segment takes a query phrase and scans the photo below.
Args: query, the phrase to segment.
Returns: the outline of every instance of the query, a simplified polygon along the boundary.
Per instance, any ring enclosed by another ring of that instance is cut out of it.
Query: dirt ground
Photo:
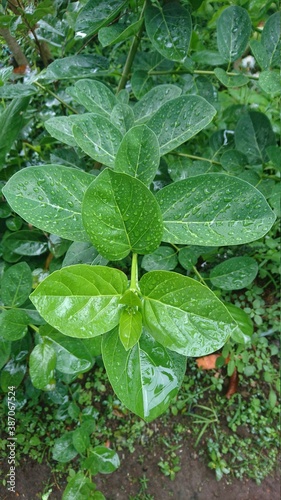
[[[280,476],[277,472],[264,480],[261,485],[257,485],[253,480],[247,480],[241,481],[229,478],[217,482],[214,472],[208,468],[203,458],[198,456],[194,449],[185,443],[180,450],[180,461],[181,469],[177,474],[174,482],[163,475],[158,466],[159,457],[164,456],[160,446],[147,450],[142,446],[137,446],[133,454],[129,452],[120,453],[121,465],[117,471],[110,475],[100,475],[94,479],[98,487],[104,494],[107,500],[133,500],[136,495],[138,500],[229,500],[280,500]],[[42,493],[52,489],[49,500],[60,500],[65,486],[65,480],[56,485],[58,479],[50,472],[50,467],[46,464],[41,465],[35,462],[29,461],[21,464],[16,471],[16,494],[9,492],[0,484],[0,500],[13,500],[17,499],[34,500],[42,499]],[[140,479],[145,476],[147,480],[147,488],[142,492]],[[5,464],[0,464],[1,470],[5,469]],[[141,455],[143,460],[138,460]]]

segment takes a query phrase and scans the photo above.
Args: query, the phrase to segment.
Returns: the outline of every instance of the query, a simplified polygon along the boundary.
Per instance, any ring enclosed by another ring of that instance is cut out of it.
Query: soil
[[[220,481],[216,480],[214,472],[208,467],[203,458],[199,456],[190,443],[185,442],[179,451],[181,470],[177,473],[174,481],[163,475],[159,468],[158,463],[161,458],[165,457],[165,450],[159,444],[152,449],[138,445],[133,454],[128,451],[119,453],[121,465],[117,471],[109,475],[100,475],[95,477],[96,486],[104,493],[106,500],[133,500],[137,494],[137,500],[274,500],[280,500],[280,477],[277,471],[263,481],[261,485],[257,485],[253,480],[241,480],[225,477]],[[34,500],[42,499],[43,491],[53,490],[47,500],[61,500],[66,481],[60,480],[52,474],[50,466],[46,464],[40,464],[29,460],[22,463],[16,470],[16,492],[12,493],[0,484],[0,500],[13,500],[17,499]],[[147,477],[147,489],[142,488],[140,478]],[[5,472],[5,464],[0,464],[1,470]]]

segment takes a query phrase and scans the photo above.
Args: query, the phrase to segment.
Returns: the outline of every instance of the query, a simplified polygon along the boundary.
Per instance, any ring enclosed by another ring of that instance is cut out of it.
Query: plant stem
[[[59,96],[49,89],[41,84],[37,82],[33,82],[37,87],[53,96],[56,99],[64,106],[74,113],[74,114],[78,114],[77,110],[76,110],[73,108],[59,97]]]
[[[140,28],[138,32],[134,37],[132,44],[129,51],[125,65],[123,71],[122,76],[119,82],[117,90],[117,94],[123,89],[124,89],[128,80],[131,68],[140,42],[144,24],[144,12],[146,4],[146,1],[145,1],[141,12],[140,19],[142,19],[142,23]]]
[[[199,280],[203,285],[207,286],[206,282],[205,281],[200,274],[195,266],[192,267],[194,272],[199,279]]]
[[[135,253],[134,252],[132,257],[131,274],[131,280],[130,289],[134,291],[137,291],[138,289],[138,255]]]
[[[171,153],[174,155],[186,157],[197,160],[201,160],[209,162],[213,164],[221,165],[221,163],[214,160],[203,157],[192,155],[184,153],[174,152],[176,153]]]
[[[193,70],[184,69],[186,70],[172,70],[154,71],[152,70],[147,73],[150,75],[164,75],[173,74],[171,75],[178,74],[188,74],[209,75],[214,75],[215,77],[215,72],[210,70],[197,70],[191,71]],[[226,71],[226,75],[229,76],[237,76],[243,73],[237,73]],[[252,75],[247,75],[249,74],[243,76],[247,76],[250,79],[258,80],[259,78],[258,76]]]

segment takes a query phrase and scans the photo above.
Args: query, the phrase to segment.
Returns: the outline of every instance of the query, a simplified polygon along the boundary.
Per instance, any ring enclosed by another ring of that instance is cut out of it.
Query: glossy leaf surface
[[[43,230],[74,241],[88,241],[88,238],[83,227],[81,217],[81,206],[83,195],[93,178],[91,175],[79,170],[59,165],[41,165],[43,166],[29,167],[18,172],[11,178],[3,189],[3,192],[8,202],[15,211],[26,221]]]
[[[43,318],[52,326],[69,337],[88,338],[100,335],[110,330],[118,324],[120,312],[119,301],[127,286],[127,278],[121,271],[100,266],[74,265],[54,272],[42,282],[30,296],[31,300]]]
[[[115,126],[117,128],[118,128],[122,135],[124,135],[128,130],[134,126],[134,115],[132,110],[130,106],[127,104],[120,102],[119,102],[114,107],[110,116],[110,119]]]
[[[147,34],[154,48],[167,59],[181,62],[186,58],[192,33],[192,23],[189,11],[177,3],[169,1],[162,8],[160,5],[154,6],[150,4],[147,5],[145,13],[145,22]]]
[[[92,113],[104,115],[108,118],[117,102],[116,98],[112,92],[107,86],[100,82],[94,80],[87,79],[83,80],[80,80],[75,84],[73,97],[81,104],[85,107],[85,109]],[[72,96],[72,88],[68,88],[68,93]]]
[[[191,96],[181,96],[163,104],[147,123],[147,126],[154,131],[158,139],[160,147],[160,154],[163,155],[174,149],[195,135],[210,123],[216,112],[213,106],[209,104],[206,100],[199,96],[189,95]]]
[[[73,134],[73,125],[80,122],[84,122],[88,114],[85,113],[80,115],[76,114],[68,116],[64,116],[56,117],[51,118],[44,123],[45,127],[51,136],[55,138],[59,141],[64,143],[72,147],[77,147],[77,144]]]
[[[249,81],[249,79],[244,75],[243,74],[239,74],[232,76],[227,75],[226,71],[221,68],[216,68],[215,67],[214,72],[219,81],[226,87],[231,87],[229,88],[236,87],[240,87],[246,85]]]
[[[6,340],[11,341],[19,340],[25,336],[27,332],[27,326],[31,321],[28,315],[23,310],[15,309],[10,309],[8,310],[4,310],[0,315],[0,327],[1,337]]]
[[[6,364],[9,359],[11,351],[11,342],[6,340],[4,340],[1,336],[0,341],[0,370]]]
[[[261,41],[266,51],[269,58],[269,66],[276,66],[280,68],[281,60],[281,12],[279,11],[270,16],[267,20],[262,31]]]
[[[121,42],[132,36],[136,35],[141,27],[143,20],[142,19],[130,24],[120,23],[105,27],[100,29],[98,35],[99,40],[104,47]]]
[[[83,202],[83,222],[86,230],[91,240],[101,255],[110,260],[119,260],[127,256],[130,251],[141,254],[149,253],[157,248],[161,240],[163,228],[160,210],[154,196],[142,182],[126,174],[116,173],[106,169],[92,182],[85,194]]]
[[[234,305],[229,303],[225,303],[226,308],[238,325],[238,329],[232,333],[231,337],[235,342],[242,343],[248,343],[253,333],[253,323],[249,315],[245,313],[245,311]]]
[[[50,344],[42,343],[35,346],[30,355],[29,364],[29,371],[32,383],[37,389],[46,390],[52,390],[54,387],[54,372],[56,365],[56,353]]]
[[[158,270],[172,270],[176,267],[178,262],[177,255],[174,249],[170,247],[166,246],[162,246],[157,249],[151,254],[145,255],[142,260],[141,267],[147,271]]]
[[[86,36],[93,35],[98,32],[99,29],[108,24],[117,16],[120,11],[126,4],[128,0],[89,0],[86,4],[80,11],[77,18],[75,28],[76,36],[84,38]]]
[[[237,124],[234,136],[235,144],[237,149],[246,155],[250,164],[258,164],[268,160],[266,149],[269,146],[275,145],[276,142],[274,133],[270,122],[267,116],[261,112],[251,111],[242,115]]]
[[[64,434],[60,438],[56,439],[55,442],[52,453],[53,459],[59,462],[65,463],[73,459],[77,454],[77,452],[73,445],[72,438],[72,432],[68,432]]]
[[[160,154],[158,141],[154,132],[145,125],[140,125],[132,128],[127,132],[122,141],[117,152],[116,157],[114,171],[127,174],[137,178],[147,185],[151,183],[154,178],[158,168],[160,160]]]
[[[158,85],[150,90],[134,105],[133,110],[136,118],[136,122],[141,123],[145,122],[154,115],[157,110],[166,102],[176,98],[180,96],[182,92],[181,88],[175,85],[167,84]]]
[[[10,359],[6,365],[3,368],[0,374],[0,386],[4,392],[9,392],[9,387],[13,386],[17,388],[22,381],[25,375],[27,369],[26,364],[22,363],[23,362],[18,362],[14,359]]]
[[[46,252],[48,248],[48,244],[47,239],[45,235],[38,231],[26,230],[16,231],[9,235],[5,239],[2,244],[4,250],[20,255],[24,256],[37,256],[42,254]]]
[[[215,286],[221,288],[225,290],[236,290],[241,289],[248,286],[255,278],[258,272],[258,266],[257,262],[253,258],[245,256],[246,257],[234,257],[227,260],[214,267],[211,271],[210,276],[211,283]]]
[[[21,97],[12,101],[0,115],[0,171],[5,165],[5,159],[6,155],[10,150],[20,131],[24,125],[25,121],[23,112],[26,110],[29,103],[29,97]]]
[[[210,246],[239,244],[249,242],[262,237],[271,227],[275,220],[275,216],[261,193],[251,185],[243,180],[222,174],[206,174],[179,181],[162,189],[155,195],[161,209],[164,223],[164,230],[163,241],[184,244]]]
[[[119,145],[122,139],[121,132],[112,124],[110,120],[103,116],[96,114],[91,114],[87,115],[83,115],[84,119],[73,126],[73,134],[76,142],[86,154],[105,165],[112,167],[114,166],[115,158]]]
[[[217,22],[217,39],[218,49],[222,57],[229,62],[237,60],[242,55],[246,48],[251,34],[251,21],[248,12],[244,8],[237,6],[230,6],[223,11]]]
[[[126,351],[123,346],[115,329],[103,337],[102,348],[103,359],[110,382],[119,399],[132,411],[145,420],[150,421],[156,418],[167,409],[171,400],[177,393],[182,382],[186,367],[186,358],[166,349],[145,332],[143,334],[139,342],[131,349]]]
[[[65,255],[62,265],[62,267],[70,266],[76,264],[106,265],[108,262],[108,260],[101,256],[98,252],[93,246],[90,242],[74,242],[70,246]]]
[[[21,306],[28,298],[32,288],[32,275],[31,270],[27,263],[22,262],[9,267],[4,273],[1,282],[1,297],[5,305],[13,307],[17,306]]]
[[[63,493],[62,500],[83,500],[92,498],[95,500],[95,487],[91,480],[87,476],[82,473],[84,472],[79,472],[72,476],[67,485]],[[96,500],[100,500],[106,497],[102,495],[101,497],[97,497]]]
[[[118,455],[115,451],[111,449],[104,446],[95,446],[91,451],[88,457],[84,463],[85,467],[91,470],[91,474],[95,475],[99,473],[105,474],[109,474],[115,471],[119,467],[120,463]]]
[[[273,96],[276,95],[280,95],[281,93],[281,80],[280,71],[264,71],[260,73],[259,78],[259,84],[262,89],[263,90],[267,93]]]
[[[73,56],[65,57],[61,59],[57,59],[49,65],[46,71],[42,76],[42,79],[54,81],[54,80],[75,79],[81,79],[81,77],[96,77],[99,70],[103,70],[108,68],[108,60],[102,56],[85,54],[85,55],[80,54]]]
[[[142,315],[140,311],[138,311],[136,307],[127,307],[121,311],[119,326],[119,336],[122,343],[125,349],[127,350],[131,348],[138,342],[142,332]]]
[[[209,288],[190,278],[173,272],[163,271],[153,271],[144,275],[140,281],[140,289],[143,296],[143,323],[155,340],[171,350],[187,356],[200,356],[208,354],[222,347],[228,338],[237,326],[223,304]]]

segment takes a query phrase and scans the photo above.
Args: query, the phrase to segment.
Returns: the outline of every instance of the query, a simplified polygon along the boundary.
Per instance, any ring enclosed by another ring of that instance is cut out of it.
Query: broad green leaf
[[[236,149],[240,151],[246,155],[250,164],[255,164],[264,162],[268,160],[266,152],[267,147],[276,144],[275,135],[268,117],[263,113],[256,111],[249,111],[241,116],[236,127],[234,136]]]
[[[174,249],[170,247],[166,246],[162,246],[157,249],[151,254],[145,255],[142,260],[141,267],[147,271],[158,270],[172,270],[176,267],[178,262],[177,255]]]
[[[11,207],[26,221],[43,230],[73,241],[88,241],[88,238],[83,227],[81,217],[81,205],[83,196],[86,189],[93,179],[91,175],[77,169],[56,165],[40,165],[42,166],[29,167],[19,171],[11,178],[3,189],[3,193]]]
[[[149,74],[147,71],[141,70],[137,70],[135,71],[134,71],[131,78],[131,82],[132,90],[134,94],[137,99],[141,99],[144,95],[154,87],[154,83],[153,79]]]
[[[73,132],[73,125],[77,123],[84,122],[87,118],[90,113],[83,113],[85,114],[77,115],[63,116],[55,117],[51,118],[44,123],[46,129],[50,135],[59,141],[64,143],[72,147],[77,147],[77,143],[74,137]]]
[[[72,440],[74,448],[76,449],[78,453],[83,454],[84,454],[87,449],[90,445],[90,440],[89,435],[85,430],[84,428],[80,426],[73,431],[72,436]]]
[[[23,127],[25,123],[24,112],[26,110],[29,103],[29,97],[21,97],[12,101],[0,115],[0,170],[5,167],[5,159],[6,155],[10,150],[20,131]]]
[[[134,126],[134,115],[133,111],[129,105],[124,103],[119,102],[116,105],[113,109],[111,114],[110,119],[115,126],[119,129],[123,136],[130,128]]]
[[[273,96],[276,95],[280,95],[281,93],[281,79],[280,70],[278,71],[264,71],[260,73],[259,78],[259,84],[262,89],[263,90],[267,93]]]
[[[115,329],[107,334],[103,337],[102,350],[103,359],[110,382],[117,396],[128,408],[146,421],[151,421],[156,418],[161,414],[165,412],[171,401],[177,393],[181,385],[186,368],[186,358],[166,349],[145,332],[141,337],[140,342],[127,352],[123,346]]]
[[[74,56],[65,57],[61,59],[57,59],[49,65],[44,74],[43,72],[39,79],[54,81],[68,79],[78,79],[90,77],[96,78],[100,70],[107,70],[109,65],[107,58],[97,55],[84,54],[86,55],[79,54]]]
[[[234,331],[231,337],[234,342],[241,343],[248,343],[253,333],[253,323],[249,315],[244,312],[244,310],[239,308],[232,304],[224,303],[226,308],[238,325],[238,329]]]
[[[121,271],[101,266],[90,266],[81,264],[64,268],[53,273],[42,282],[30,296],[31,300],[43,318],[52,326],[64,334],[71,337],[84,338],[91,338],[102,334],[114,328],[119,322],[120,308],[119,301],[127,286],[127,278]]]
[[[5,305],[13,307],[17,306],[21,306],[28,298],[32,288],[32,275],[31,270],[27,263],[22,262],[9,267],[4,273],[1,282],[1,297]]]
[[[281,170],[281,147],[275,146],[270,146],[266,148],[266,152],[270,160],[273,164],[278,170]]]
[[[83,202],[83,220],[84,226],[92,242],[102,256],[110,260],[119,260],[127,256],[131,252],[142,254],[150,253],[158,247],[160,243],[163,229],[160,210],[154,196],[142,182],[126,174],[116,173],[106,168],[92,183],[85,194]]]
[[[26,84],[16,83],[18,84],[10,85],[5,85],[1,87],[0,88],[0,98],[8,99],[21,98],[28,96],[33,95],[37,93],[37,88],[34,86]]]
[[[253,258],[245,256],[246,257],[235,257],[228,259],[214,267],[211,271],[210,276],[211,283],[216,287],[221,288],[225,290],[236,290],[241,289],[248,286],[255,278],[258,272],[258,266],[257,262]]]
[[[66,487],[63,493],[62,500],[82,500],[89,499],[93,498],[93,500],[101,500],[105,498],[102,494],[101,498],[95,496],[96,492],[94,483],[87,476],[82,473],[84,472],[78,472],[71,478]]]
[[[171,350],[187,356],[200,356],[208,354],[221,348],[237,326],[223,304],[210,289],[193,279],[168,271],[152,271],[142,277],[139,284],[143,299],[143,322],[149,333],[160,343]]]
[[[105,116],[109,118],[113,108],[117,104],[117,100],[115,96],[112,92],[107,86],[100,82],[95,80],[86,79],[84,80],[80,80],[75,83],[74,89],[74,95],[72,92],[72,87],[68,88],[67,92],[71,95],[91,113],[100,114]]]
[[[270,66],[270,58],[264,46],[261,42],[261,41],[254,39],[255,40],[251,40],[250,45],[251,51],[255,59],[262,70],[267,70]]]
[[[95,475],[99,473],[105,474],[109,474],[115,471],[120,465],[118,454],[113,450],[104,446],[97,446],[89,452],[90,454],[84,463],[85,468],[89,469],[92,475]]]
[[[53,447],[52,454],[53,459],[59,462],[65,463],[73,459],[77,454],[77,452],[73,445],[72,438],[72,432],[66,432],[63,436],[55,440],[55,443]],[[73,498],[75,497],[65,497],[68,498]],[[78,496],[75,498],[79,498]],[[80,487],[82,486],[81,484]]]
[[[154,48],[162,55],[169,60],[182,62],[186,58],[191,38],[192,30],[192,22],[190,14],[188,10],[177,3],[170,1],[162,7],[159,4],[155,6],[150,3],[147,6],[145,12],[145,22],[147,34]]]
[[[189,95],[191,96],[181,96],[175,99],[169,101],[164,104],[158,110],[146,124],[150,128],[154,131],[158,139],[160,147],[160,154],[163,155],[174,149],[195,135],[210,123],[217,111],[206,100],[199,96]]]
[[[167,84],[162,84],[164,85],[159,85],[153,88],[149,91],[135,104],[133,108],[134,114],[136,118],[136,122],[143,123],[147,121],[164,103],[168,101],[176,98],[180,96],[182,92],[181,88],[175,85]]]
[[[29,317],[23,310],[15,309],[10,309],[8,310],[4,310],[0,315],[0,327],[1,337],[6,340],[11,341],[19,340],[25,336],[27,332],[27,325],[32,322]]]
[[[76,264],[106,265],[108,262],[108,260],[101,256],[98,252],[92,245],[90,242],[73,242],[67,251],[62,264],[62,267],[64,267]]]
[[[70,241],[64,239],[59,236],[52,234],[50,234],[48,238],[48,248],[55,258],[59,258],[63,256],[66,252],[71,244]]]
[[[19,362],[15,359],[11,359],[2,369],[0,376],[0,384],[1,388],[4,392],[8,392],[10,386],[18,387],[22,381],[25,375],[27,368],[26,364]]]
[[[225,9],[220,16],[217,23],[217,39],[218,49],[222,57],[229,63],[236,60],[241,57],[248,44],[251,33],[251,20],[247,11],[243,7],[237,6],[231,6]]]
[[[147,185],[150,185],[156,174],[160,161],[160,154],[158,141],[154,132],[145,125],[139,125],[130,129],[125,135],[120,145],[116,155],[114,171],[127,174],[137,178]]]
[[[87,372],[92,367],[93,363],[93,356],[84,343],[84,339],[72,338],[60,333],[48,325],[45,325],[40,328],[40,334],[43,338],[47,338],[51,343],[52,348],[56,353],[57,360],[56,363],[56,367],[60,372],[70,374]]]
[[[167,242],[193,245],[214,246],[232,245],[250,242],[261,237],[268,232],[275,220],[275,216],[263,196],[255,187],[240,179],[222,174],[205,174],[180,181],[165,187],[155,194],[162,213],[164,225],[163,241]]]
[[[129,24],[122,23],[114,24],[110,26],[100,29],[98,33],[98,37],[101,44],[104,47],[114,44],[119,43],[127,39],[132,36],[136,35],[140,29],[142,25],[143,20],[139,18],[139,20],[133,23]]]
[[[267,20],[262,31],[261,41],[266,51],[269,58],[269,66],[276,66],[280,69],[281,59],[281,12],[279,11],[270,16]]]
[[[225,170],[231,173],[232,174],[238,174],[242,172],[247,164],[247,156],[240,152],[240,151],[229,149],[223,153],[220,159],[221,164]]]
[[[73,134],[76,142],[86,154],[105,165],[112,167],[114,166],[115,158],[119,145],[122,139],[122,133],[112,124],[110,120],[103,116],[96,114],[89,114],[87,115],[83,115],[84,120],[78,123],[73,125]]]
[[[249,80],[245,75],[237,73],[237,75],[233,76],[229,76],[224,69],[220,68],[215,68],[214,71],[215,75],[222,84],[226,87],[240,87],[245,85],[248,84]]]
[[[192,60],[201,65],[205,67],[206,67],[206,62],[207,62],[209,66],[217,66],[224,65],[225,61],[223,57],[221,56],[219,52],[215,51],[207,50],[201,50],[197,51],[192,54]]]
[[[6,364],[9,359],[11,351],[11,342],[3,339],[1,335],[0,337],[0,370]]]
[[[131,307],[129,306],[122,310],[121,312],[119,326],[119,336],[121,341],[123,345],[126,350],[130,349],[138,342],[142,332],[142,315],[140,311],[135,307]]]
[[[44,390],[54,390],[54,373],[56,365],[56,353],[52,346],[44,342],[35,346],[30,355],[29,362],[29,371],[32,383],[37,389]]]
[[[77,18],[75,26],[76,37],[83,38],[87,36],[92,36],[99,31],[102,27],[107,25],[111,23],[117,16],[120,11],[124,8],[128,0],[89,0],[86,4],[80,11]]]
[[[45,235],[38,231],[24,230],[20,231],[16,231],[5,238],[3,242],[3,249],[8,250],[19,255],[32,256],[37,256],[42,254],[46,252],[48,248],[48,244],[47,239]]]

